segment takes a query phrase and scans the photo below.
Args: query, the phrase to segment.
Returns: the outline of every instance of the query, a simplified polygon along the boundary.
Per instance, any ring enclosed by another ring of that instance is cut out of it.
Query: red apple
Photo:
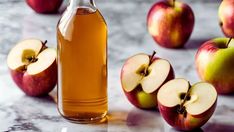
[[[220,95],[221,94],[229,94],[234,92],[234,63],[234,42],[232,39],[224,38],[217,38],[208,41],[203,44],[198,50],[196,55],[196,59],[195,61],[197,70],[199,75],[203,81],[206,81],[213,84]]]
[[[192,87],[187,80],[183,79],[175,79],[170,81],[165,84],[159,89],[157,97],[158,103],[158,107],[161,114],[167,123],[176,129],[181,130],[193,130],[199,128],[207,122],[212,115],[215,110],[218,95],[213,85],[203,82],[196,83]]]
[[[223,0],[219,8],[218,15],[219,15],[220,23],[221,28],[224,34],[228,37],[234,37],[234,0]]]
[[[147,20],[147,24],[149,33],[151,34],[153,38],[160,46],[168,48],[179,48],[183,47],[189,38],[193,30],[194,24],[194,15],[192,10],[187,4],[173,0],[164,0],[166,1],[161,1],[154,4],[151,8],[148,13]]]
[[[149,109],[156,108],[157,100],[157,92],[160,87],[166,82],[174,78],[174,72],[171,65],[170,64],[167,60],[155,57],[154,58],[155,51],[152,56],[142,53],[133,56],[128,59],[123,66],[121,72],[121,82],[123,90],[129,101],[135,106],[139,108],[145,109]]]
[[[41,96],[46,94],[50,92],[55,86],[57,82],[57,73],[56,54],[56,50],[52,48],[47,48],[44,43],[39,40],[35,39],[28,39],[18,43],[15,47],[14,46],[8,55],[7,62],[10,72],[11,75],[14,81],[20,89],[30,96]]]
[[[56,13],[60,7],[63,1],[64,0],[26,0],[27,3],[35,12],[40,13]]]

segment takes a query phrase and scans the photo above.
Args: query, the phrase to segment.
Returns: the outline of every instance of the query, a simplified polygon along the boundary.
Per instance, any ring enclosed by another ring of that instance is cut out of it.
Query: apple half
[[[12,49],[9,53],[8,55],[7,62],[10,72],[11,76],[18,87],[28,95],[31,96],[41,96],[46,94],[50,92],[55,86],[57,82],[57,75],[56,50],[52,48],[48,48],[45,46],[46,42],[44,44],[42,41],[35,39],[27,39],[20,42],[14,47]]]
[[[216,107],[217,98],[218,96],[215,88],[211,84],[204,82],[195,83],[192,87],[187,80],[183,79],[175,79],[170,81],[165,84],[159,89],[157,97],[158,103],[158,107],[161,114],[168,124],[175,128],[175,129],[182,130],[192,130],[198,128],[199,128],[207,122],[212,115]]]
[[[130,102],[135,106],[139,108],[145,109],[149,109],[156,108],[157,104],[157,92],[160,87],[166,82],[172,79],[174,79],[174,73],[173,69],[171,65],[167,60],[159,58],[154,57],[155,53],[152,56],[142,53],[133,56],[128,59],[125,63],[121,71],[121,83],[125,94]]]

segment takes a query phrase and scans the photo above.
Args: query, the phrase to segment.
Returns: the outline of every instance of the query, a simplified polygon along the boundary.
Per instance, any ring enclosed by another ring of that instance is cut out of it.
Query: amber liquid
[[[87,123],[95,121],[99,121],[103,119],[107,112],[107,27],[105,22],[102,16],[98,10],[94,10],[86,8],[79,8],[74,12],[70,12],[67,10],[59,22],[57,30],[58,46],[58,76],[59,74],[58,83],[58,107],[59,111],[63,117],[70,120],[75,121],[82,123]]]

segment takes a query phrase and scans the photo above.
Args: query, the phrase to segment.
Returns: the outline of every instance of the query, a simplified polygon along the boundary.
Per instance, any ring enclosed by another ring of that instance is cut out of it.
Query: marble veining
[[[140,52],[151,54],[153,50],[157,50],[157,55],[170,61],[176,72],[176,76],[186,78],[193,83],[199,81],[194,64],[194,56],[198,47],[206,40],[216,37],[223,36],[222,32],[218,26],[218,20],[217,11],[220,0],[186,0],[191,6],[195,13],[196,21],[194,31],[186,46],[182,49],[175,50],[162,48],[157,46],[147,31],[146,24],[146,16],[150,6],[157,0],[96,0],[98,8],[100,9],[108,24],[109,36],[108,42],[109,46],[109,62],[108,66],[109,70],[108,89],[109,110],[107,123],[99,124],[86,124],[88,125],[75,124],[68,122],[61,117],[57,111],[54,99],[56,91],[51,92],[49,96],[42,98],[33,98],[27,96],[19,90],[10,77],[6,62],[6,58],[9,51],[18,41],[25,38],[34,37],[48,40],[49,46],[56,47],[56,26],[61,14],[45,15],[40,15],[35,13],[25,4],[24,0],[1,0],[0,3],[0,85],[0,131],[11,132],[15,131],[24,132],[87,132],[91,131],[106,132],[125,132],[138,131],[157,132],[167,131],[172,132],[176,131],[166,124],[158,111],[145,111],[135,108],[128,102],[121,89],[119,76],[124,60],[130,56]],[[214,114],[207,124],[198,131],[216,132],[225,131],[225,132],[234,131],[234,121],[233,123],[234,111],[233,96],[219,96],[217,108]]]

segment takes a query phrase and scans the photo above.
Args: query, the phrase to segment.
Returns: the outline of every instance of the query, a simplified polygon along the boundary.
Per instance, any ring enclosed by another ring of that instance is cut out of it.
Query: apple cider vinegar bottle
[[[105,120],[105,115],[106,117],[108,107],[107,106],[107,27],[104,19],[95,5],[94,0],[70,0],[70,3],[59,22],[57,28],[58,54],[58,109],[61,115],[68,120],[73,121],[79,123],[86,123],[99,122]]]

